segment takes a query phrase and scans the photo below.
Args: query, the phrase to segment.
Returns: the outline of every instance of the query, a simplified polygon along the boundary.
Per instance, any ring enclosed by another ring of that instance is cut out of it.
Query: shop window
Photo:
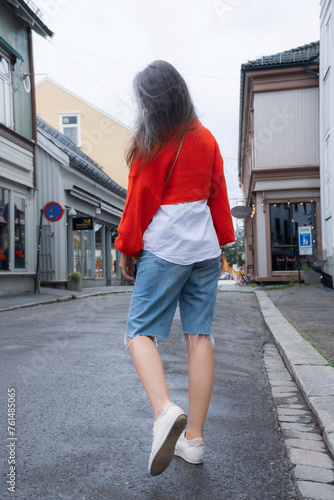
[[[4,271],[9,270],[9,257],[10,253],[9,246],[9,208],[9,190],[2,188],[0,188],[0,270]]]
[[[83,276],[86,277],[92,277],[92,246],[91,241],[92,231],[86,230],[82,231],[81,230],[82,235],[83,251]]]
[[[81,118],[79,113],[69,113],[67,114],[60,114],[59,116],[60,132],[70,139],[76,146],[81,147]]]
[[[104,231],[104,226],[103,226],[99,224],[95,224],[95,277],[98,278],[102,278],[103,276],[103,251]]]
[[[18,195],[14,195],[15,217],[15,230],[14,241],[15,261],[14,263],[15,269],[25,269],[25,255],[26,239],[25,222],[26,218],[25,211],[25,199]]]
[[[312,202],[301,202],[297,203],[277,203],[270,205],[271,248],[272,268],[272,272],[298,271],[298,227],[307,226],[312,226],[313,256],[300,256],[300,267],[305,263],[311,264],[317,257],[316,219],[316,203]]]
[[[81,276],[87,278],[92,277],[92,239],[93,231],[87,230],[82,230],[73,232],[74,242],[74,272],[80,272]]]
[[[13,128],[13,115],[12,92],[12,69],[10,61],[4,55],[0,53],[0,123],[4,124],[6,127]]]
[[[80,235],[80,231],[75,231],[73,232],[74,250],[74,264],[73,269],[74,267],[74,272],[78,272],[81,273],[81,248]]]
[[[25,196],[14,192],[14,211],[10,209],[10,191],[0,187],[0,270],[4,271],[13,270],[20,270],[25,269],[26,265],[25,249],[26,245],[26,219]],[[14,220],[14,233],[11,227],[11,221]]]

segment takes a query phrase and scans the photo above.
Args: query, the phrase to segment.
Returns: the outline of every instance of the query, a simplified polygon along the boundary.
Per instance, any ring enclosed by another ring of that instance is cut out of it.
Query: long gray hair
[[[137,120],[134,135],[127,152],[126,157],[127,164],[130,166],[133,160],[139,158],[143,159],[143,164],[155,157],[169,141],[175,138],[181,139],[189,128],[192,121],[198,121],[189,91],[183,77],[169,62],[158,60],[153,62],[142,71],[136,75],[133,83],[134,93],[137,103]]]

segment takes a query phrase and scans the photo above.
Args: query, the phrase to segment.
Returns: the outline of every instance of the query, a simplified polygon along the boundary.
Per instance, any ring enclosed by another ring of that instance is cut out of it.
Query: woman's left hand
[[[132,275],[134,270],[133,261],[132,257],[129,256],[122,253],[121,255],[119,267],[121,271],[123,277],[130,282],[134,284],[135,280]]]
[[[222,276],[224,269],[224,255],[222,251],[220,259],[221,265],[220,277],[221,276]]]

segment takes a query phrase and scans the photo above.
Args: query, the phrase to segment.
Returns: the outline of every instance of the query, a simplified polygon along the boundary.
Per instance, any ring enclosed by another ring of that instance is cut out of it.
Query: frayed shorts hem
[[[132,336],[125,334],[124,335],[124,345],[125,347],[129,347],[132,342],[138,337],[147,337],[152,338],[158,348],[158,340],[168,340],[168,338],[160,336],[157,335],[153,337],[152,335],[137,334]],[[189,335],[190,339],[190,348],[192,345],[192,338],[194,337],[194,342],[195,346],[198,339],[198,337],[202,337],[202,340],[204,340],[204,337],[209,337],[210,339],[211,346],[214,347],[215,343],[214,337],[212,333],[198,333],[194,334],[182,332],[181,336],[182,336],[183,341],[185,336],[185,335]]]

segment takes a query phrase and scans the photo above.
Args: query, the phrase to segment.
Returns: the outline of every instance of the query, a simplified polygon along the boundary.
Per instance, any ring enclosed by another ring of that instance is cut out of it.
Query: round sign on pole
[[[251,212],[251,210],[246,206],[236,206],[231,209],[231,213],[233,217],[240,219],[245,219],[250,216]]]
[[[58,221],[62,218],[63,214],[63,209],[59,203],[53,201],[46,204],[43,211],[45,216],[47,220],[54,222]]]

